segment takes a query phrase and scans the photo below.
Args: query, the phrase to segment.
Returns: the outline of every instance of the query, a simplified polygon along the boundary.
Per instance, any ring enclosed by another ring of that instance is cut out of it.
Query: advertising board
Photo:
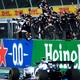
[[[29,42],[26,40],[1,40],[0,53],[0,66],[5,67],[10,67],[23,68],[27,66],[28,64],[28,66],[31,65],[32,53],[32,45],[33,41],[29,41]]]
[[[28,8],[21,8],[19,9],[12,9],[0,10],[0,18],[18,18],[19,16],[20,11],[21,12],[25,14],[29,14]]]
[[[77,10],[74,6],[70,5],[72,6],[53,6],[53,10],[57,12],[61,12],[66,11],[68,13],[76,13]]]
[[[28,65],[29,66],[34,66],[34,63],[37,62],[41,61],[41,60],[43,57],[47,59],[45,60],[50,60],[50,59],[54,61],[70,61],[74,62],[74,68],[80,69],[80,41],[76,40],[67,41],[63,40],[29,40],[31,41],[23,40],[19,40],[11,39],[13,40],[9,39],[11,40],[7,39],[1,39],[0,42],[0,66],[3,67],[9,67],[24,68]],[[68,65],[64,64],[63,66],[61,63],[59,67],[63,69],[63,68],[66,69]]]
[[[0,18],[18,18],[19,16],[20,11],[21,12],[25,14],[29,14],[34,17],[37,16],[41,15],[42,13],[42,9],[38,8],[21,8],[19,9],[10,9],[4,10],[0,10]]]
[[[66,41],[60,40],[62,41],[58,40],[60,41],[50,40],[52,41],[48,40],[40,40],[42,41],[36,40],[38,41],[34,41],[33,53],[32,56],[33,54],[32,61],[33,65],[36,61],[40,61],[41,59],[41,58],[45,57],[47,60],[50,59],[54,61],[70,61],[74,62],[74,68],[76,68],[80,69],[80,41],[72,41],[74,40],[70,41]],[[67,65],[66,64],[62,65],[61,63],[60,68],[67,68]]]
[[[19,16],[20,11],[21,12],[25,14],[29,14],[34,17],[37,17],[41,15],[42,13],[42,9],[35,7],[31,8],[22,8],[12,9],[0,10],[0,18],[18,18]],[[77,11],[75,7],[71,5],[67,6],[53,6],[53,10],[56,12],[61,12],[66,11],[68,13],[72,13],[70,12],[76,13],[76,11]]]

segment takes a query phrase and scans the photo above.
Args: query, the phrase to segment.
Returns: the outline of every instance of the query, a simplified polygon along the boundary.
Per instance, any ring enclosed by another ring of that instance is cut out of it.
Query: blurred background
[[[38,6],[38,2],[39,4],[41,0],[0,0],[0,9],[6,9],[19,8],[32,7],[37,7]],[[46,0],[46,2],[50,5],[48,6],[52,6],[65,5],[71,5],[72,2],[75,4],[79,5],[80,1],[78,0]]]
[[[0,0],[0,34],[1,32],[0,38],[17,38],[17,39],[19,38],[19,34],[16,34],[15,36],[14,31],[17,31],[19,26],[19,24],[17,23],[22,22],[17,19],[16,21],[16,18],[13,22],[12,18],[14,18],[14,15],[20,17],[19,14],[21,12],[26,13],[31,12],[31,14],[35,16],[36,15],[41,12],[41,11],[37,9],[38,6],[41,2],[41,0]],[[47,2],[50,8],[51,6],[53,9],[52,13],[55,9],[57,10],[57,9],[61,10],[65,11],[64,10],[68,11],[68,12],[72,10],[76,12],[77,10],[77,6],[79,9],[80,4],[80,0],[45,0],[45,2]],[[61,35],[62,37],[63,35],[65,40],[66,37],[66,33],[65,36],[62,30],[62,32],[58,30],[58,32],[57,35],[58,33],[58,38],[56,38],[55,34],[56,36],[55,30],[57,33],[57,31],[54,29],[50,35],[51,37],[51,35],[55,35],[54,36],[54,38],[53,37],[53,36],[52,37],[51,39],[58,39],[62,39],[63,37],[60,38],[59,36]],[[73,23],[75,22],[75,25],[78,26],[79,29],[77,29],[80,30],[79,24],[80,26],[80,21],[76,21],[78,20],[75,21],[76,18],[76,14],[75,13],[75,18]],[[33,37],[34,40],[35,38],[35,36],[36,32],[34,28],[34,31],[32,28],[32,34],[34,34],[32,37]],[[41,35],[41,33],[37,33],[38,35],[39,38]],[[72,26],[72,23],[68,24],[69,25],[69,27]],[[36,21],[37,17],[35,17],[34,21]],[[79,32],[78,30],[78,32],[78,38],[80,34]],[[76,11],[72,9],[76,8]],[[40,30],[38,26],[38,30],[36,29],[38,31]],[[70,6],[73,5],[74,7],[74,8]],[[60,7],[61,8],[57,8],[59,5]],[[35,8],[33,9],[31,11],[31,8]],[[66,17],[69,18],[69,16],[67,17],[66,15],[65,19]],[[56,17],[57,19],[56,21],[59,19]],[[62,27],[61,23],[59,22],[60,23],[59,26],[60,24]],[[54,6],[58,6],[56,7],[54,7]],[[53,14],[52,17],[54,17]],[[33,25],[33,23],[30,24]],[[64,8],[62,7],[65,6]],[[79,15],[80,17],[80,12]],[[52,21],[54,22],[53,19]],[[43,30],[42,33],[43,35]],[[69,33],[68,36],[70,35]],[[41,9],[40,7],[39,9]],[[47,33],[46,31],[45,33]],[[40,39],[42,39],[41,37]],[[60,18],[60,15],[59,16]],[[35,34],[34,33],[35,31]],[[76,34],[77,36],[77,33]]]

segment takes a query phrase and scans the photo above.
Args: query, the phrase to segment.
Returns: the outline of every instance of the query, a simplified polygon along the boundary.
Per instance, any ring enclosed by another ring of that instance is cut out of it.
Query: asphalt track
[[[2,75],[1,75],[0,76],[0,80],[9,80],[4,78],[6,77]]]
[[[1,80],[9,80],[7,79],[0,79]]]
[[[6,68],[0,67],[0,80],[8,80],[10,79],[5,79],[5,75],[8,75],[10,68]]]
[[[0,80],[7,80],[9,79],[5,79],[5,75],[9,72],[9,69],[8,68],[4,68],[0,67]]]
[[[0,75],[0,80],[8,80],[10,79],[5,79],[5,75]],[[33,80],[31,79],[24,79],[27,80]],[[19,80],[21,80],[20,78]]]
[[[4,68],[0,67],[0,80],[8,80],[10,79],[5,79],[5,75],[8,75],[10,68]],[[28,80],[32,80],[30,79],[25,79]],[[20,78],[20,80],[21,80],[21,79]]]

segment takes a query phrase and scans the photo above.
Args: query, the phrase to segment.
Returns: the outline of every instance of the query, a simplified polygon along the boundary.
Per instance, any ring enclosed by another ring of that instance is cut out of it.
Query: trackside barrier
[[[24,40],[6,39],[1,39],[0,42],[0,66],[3,67],[12,67],[21,68],[25,68],[28,64],[29,66],[31,65],[35,65],[33,64],[37,61],[40,61],[42,57],[45,57],[47,59],[52,59],[54,61],[70,61],[70,60],[74,62],[74,68],[80,69],[80,40],[72,40],[68,41],[62,40],[29,40],[31,41]],[[61,63],[60,68],[64,69],[62,68],[66,69],[67,67],[67,65],[66,64],[62,65]]]

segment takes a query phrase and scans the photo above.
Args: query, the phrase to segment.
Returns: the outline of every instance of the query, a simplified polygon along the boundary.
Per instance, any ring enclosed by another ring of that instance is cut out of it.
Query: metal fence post
[[[8,38],[12,38],[11,33],[12,35],[11,25],[10,24],[10,20],[7,20],[8,30]]]

